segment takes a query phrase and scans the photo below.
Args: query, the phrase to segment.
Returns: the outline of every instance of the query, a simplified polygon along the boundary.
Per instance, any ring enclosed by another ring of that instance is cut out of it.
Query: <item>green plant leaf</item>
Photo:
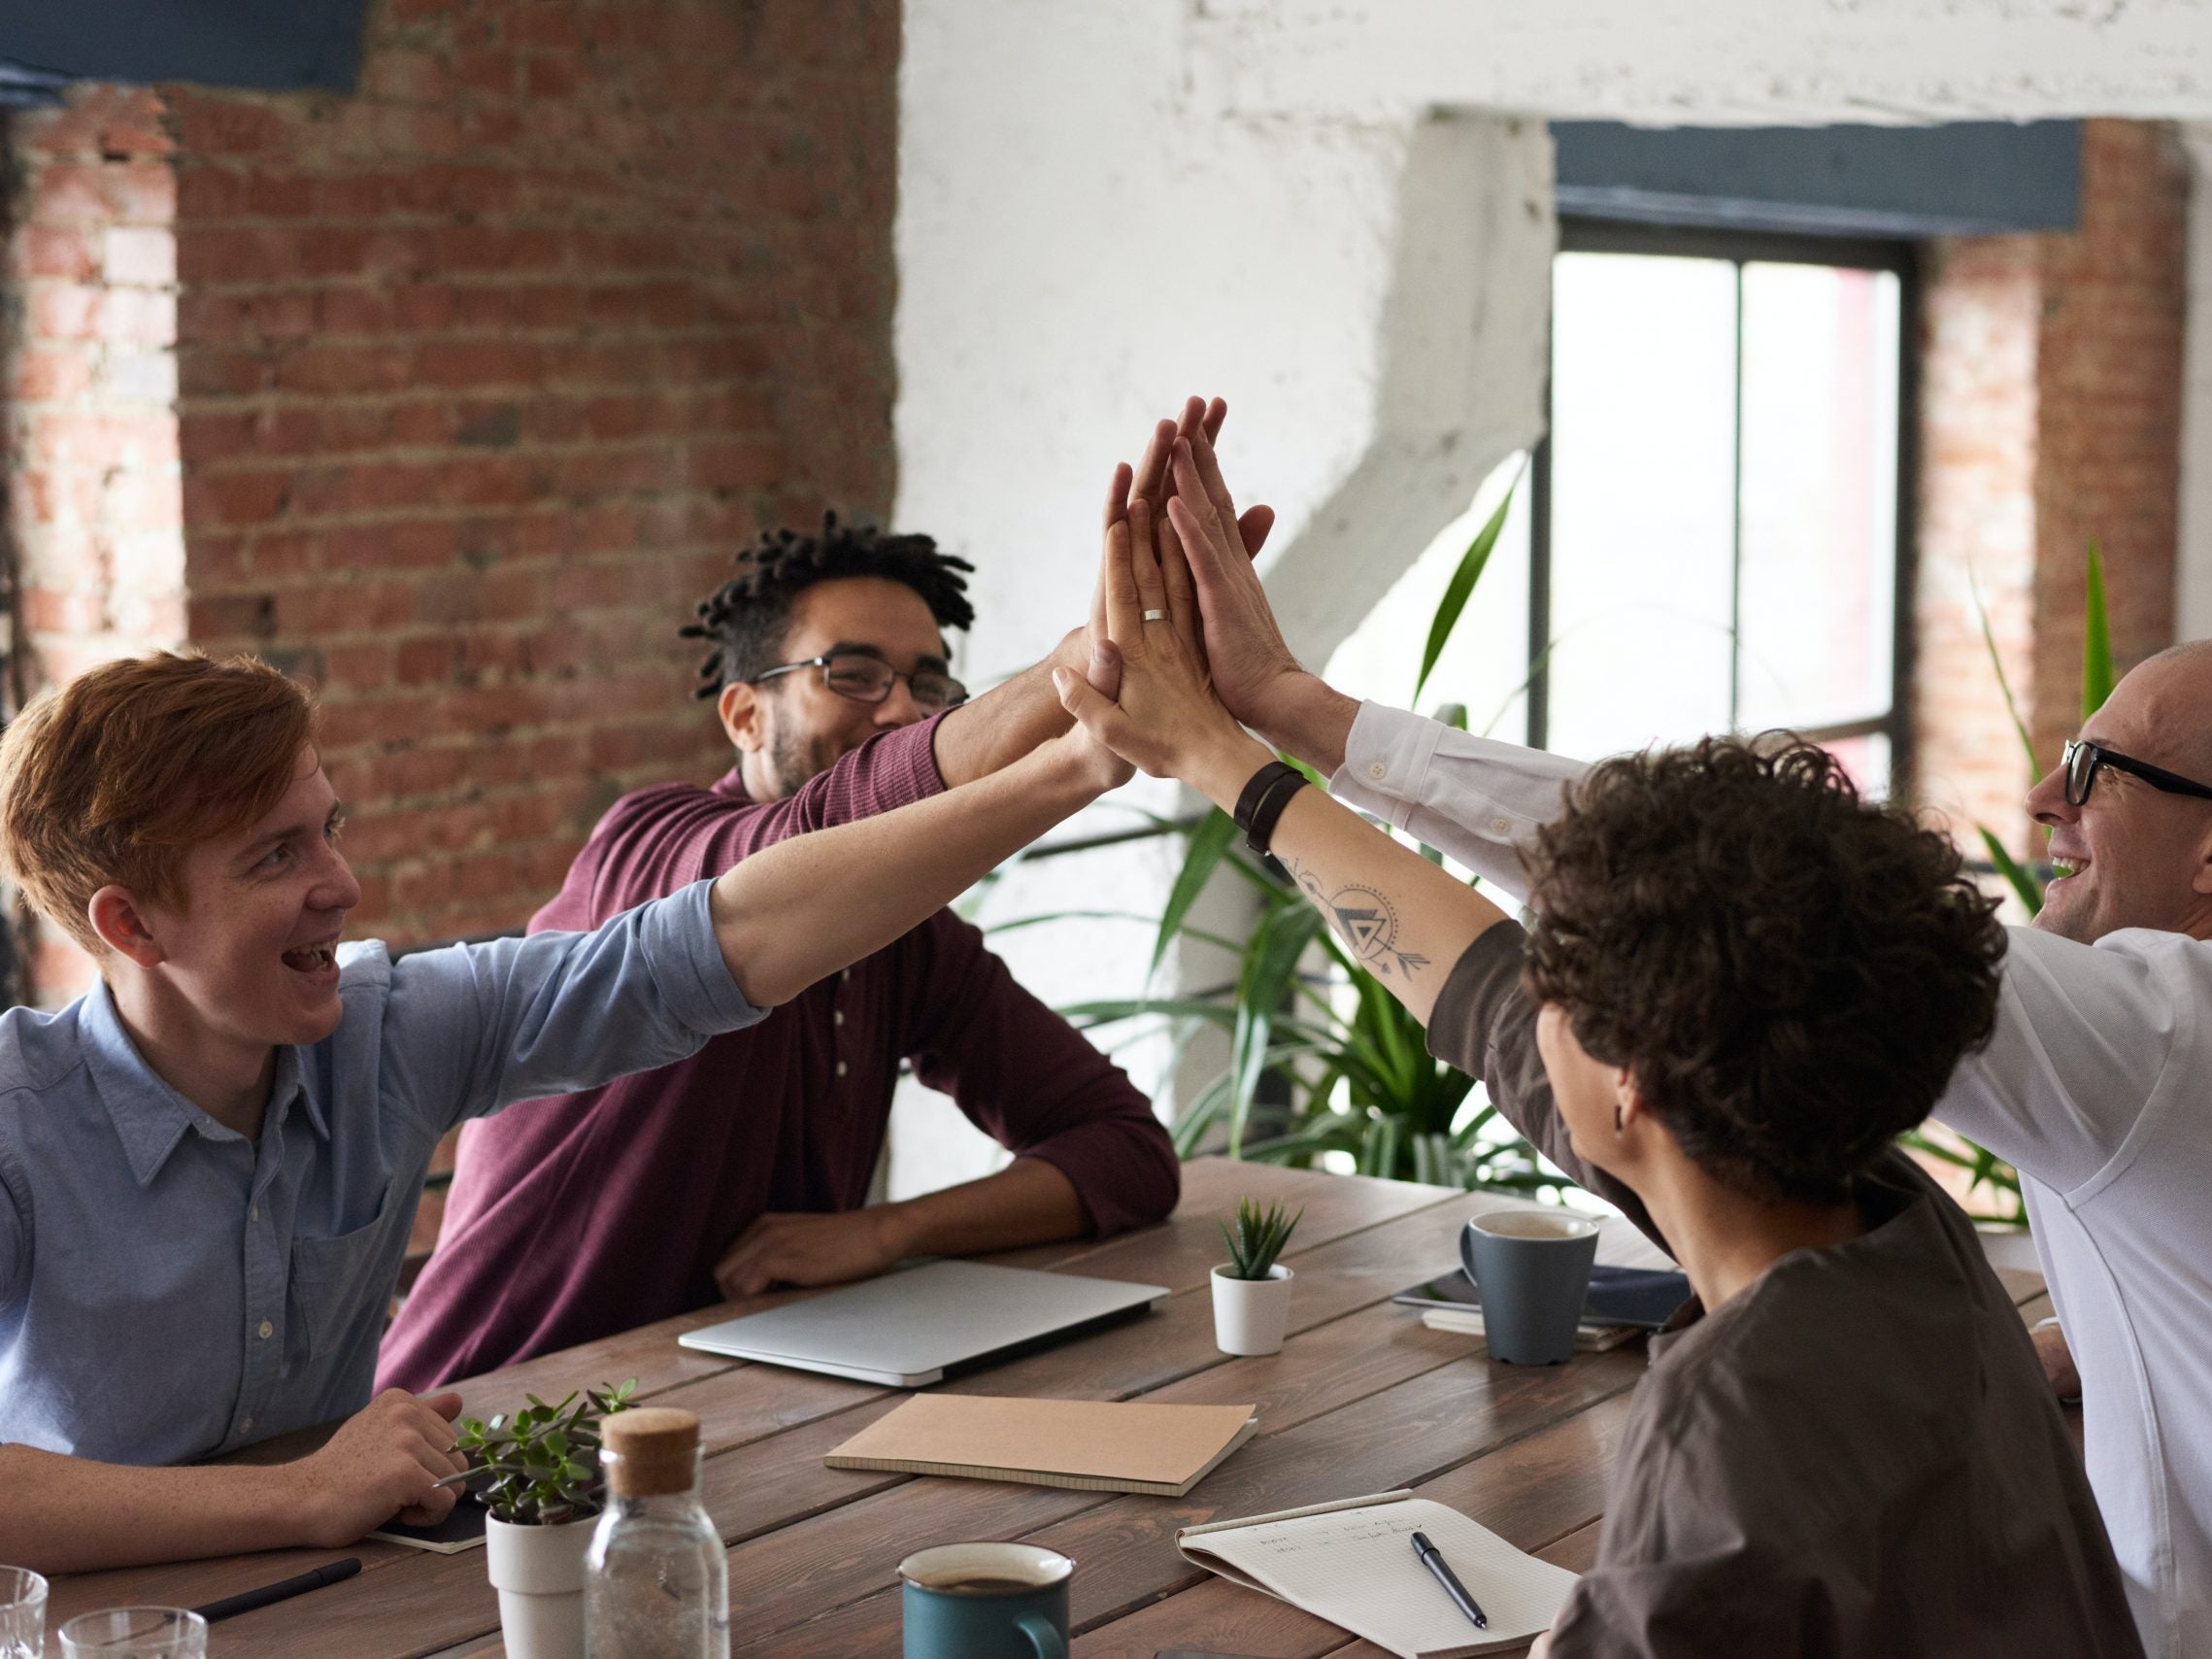
[[[2085,722],[2101,708],[2110,695],[2114,685],[2113,661],[2101,555],[2098,544],[2093,539],[2088,549],[2084,623],[2085,634],[2081,714]]]
[[[1985,827],[1976,827],[1993,864],[2018,897],[2030,916],[2040,913],[2044,897],[2042,885],[2032,873],[2019,863],[1992,831]]]
[[[1456,567],[1435,611],[1410,702],[1418,702],[1429,677],[1462,613],[1497,541],[1522,477],[1518,471],[1495,510],[1471,542]]]
[[[1191,908],[1221,862],[1236,832],[1234,822],[1218,808],[1212,808],[1190,833],[1189,854],[1175,880],[1160,920],[1148,973],[1156,972]]]
[[[1301,902],[1293,908],[1285,906],[1263,917],[1247,952],[1236,994],[1236,1019],[1231,1041],[1231,1061],[1229,1154],[1239,1156],[1245,1127],[1260,1076],[1267,1070],[1273,1032],[1302,954],[1322,927],[1320,913]]]
[[[1979,591],[1978,581],[1970,563],[1968,569],[1969,590],[1986,650],[2009,716],[2028,762],[2032,782],[2040,782],[2043,774],[2028,728],[2021,715],[1995,642],[1988,612]]]

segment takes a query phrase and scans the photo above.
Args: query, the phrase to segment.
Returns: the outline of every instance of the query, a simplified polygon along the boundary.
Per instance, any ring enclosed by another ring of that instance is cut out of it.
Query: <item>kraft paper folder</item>
[[[1182,1497],[1257,1430],[1253,1405],[1185,1405],[926,1394],[914,1397],[825,1455],[827,1467],[1001,1480],[1076,1489]]]
[[[1260,1590],[1333,1623],[1404,1659],[1459,1659],[1519,1646],[1550,1627],[1578,1575],[1525,1554],[1456,1509],[1400,1491],[1182,1529],[1176,1542],[1186,1558],[1236,1583]],[[1416,1557],[1409,1535],[1424,1532],[1489,1617],[1488,1630],[1473,1626]]]

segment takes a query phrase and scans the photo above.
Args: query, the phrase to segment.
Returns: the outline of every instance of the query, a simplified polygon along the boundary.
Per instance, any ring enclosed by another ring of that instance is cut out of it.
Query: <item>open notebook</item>
[[[1270,1593],[1406,1659],[1457,1659],[1515,1647],[1548,1628],[1576,1581],[1576,1574],[1527,1555],[1458,1511],[1401,1491],[1183,1529],[1176,1538],[1185,1557],[1230,1580]],[[1489,1617],[1489,1629],[1476,1629],[1416,1557],[1409,1535],[1424,1532]]]

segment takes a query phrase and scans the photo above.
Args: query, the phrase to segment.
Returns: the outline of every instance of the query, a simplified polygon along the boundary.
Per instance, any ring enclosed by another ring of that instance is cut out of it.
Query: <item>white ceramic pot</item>
[[[558,1525],[517,1525],[488,1517],[486,1543],[487,1574],[499,1597],[505,1652],[513,1659],[585,1659],[584,1609],[585,1558],[595,1528],[595,1514]]]
[[[1247,1280],[1234,1277],[1223,1267],[1212,1269],[1212,1292],[1217,1346],[1223,1353],[1242,1356],[1269,1355],[1280,1351],[1285,1339],[1293,1273],[1278,1263],[1264,1279]]]

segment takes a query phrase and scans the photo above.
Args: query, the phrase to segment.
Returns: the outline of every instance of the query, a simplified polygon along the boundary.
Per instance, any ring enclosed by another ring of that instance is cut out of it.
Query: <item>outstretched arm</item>
[[[1052,672],[1060,667],[1081,675],[1088,671],[1092,640],[1104,637],[1103,608],[1095,594],[1090,625],[1071,631],[1049,658],[943,717],[932,735],[938,771],[949,789],[992,773],[1067,729],[1070,720],[1054,690]],[[1157,422],[1138,468],[1108,504],[1109,517],[1124,509],[1127,499],[1143,498],[1156,516],[1167,487],[1169,456],[1178,437],[1206,444],[1208,457],[1227,413],[1225,401],[1190,397],[1177,420]],[[1258,551],[1274,521],[1273,509],[1256,505],[1235,522],[1248,556]]]
[[[752,856],[714,880],[710,909],[722,957],[746,1000],[757,1008],[781,1004],[820,979],[888,945],[955,898],[1008,858],[1129,775],[1126,766],[1081,730],[1071,730],[995,773],[889,813],[787,840]]]

